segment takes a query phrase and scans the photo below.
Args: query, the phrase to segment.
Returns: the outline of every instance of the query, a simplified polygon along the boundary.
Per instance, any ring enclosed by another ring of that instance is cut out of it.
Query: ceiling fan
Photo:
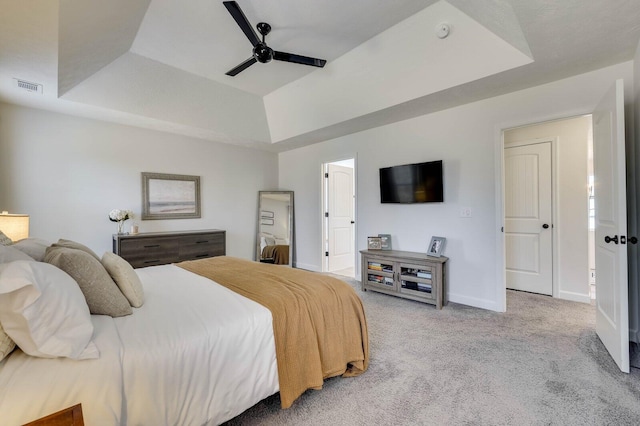
[[[252,44],[253,46],[253,55],[248,59],[226,73],[226,75],[235,76],[252,65],[257,62],[264,63],[270,62],[272,59],[289,62],[319,67],[324,67],[326,60],[314,58],[272,50],[265,42],[265,38],[271,30],[271,26],[267,23],[263,22],[258,23],[256,27],[258,31],[263,37],[261,42],[242,10],[236,1],[224,1],[223,3],[236,22]]]

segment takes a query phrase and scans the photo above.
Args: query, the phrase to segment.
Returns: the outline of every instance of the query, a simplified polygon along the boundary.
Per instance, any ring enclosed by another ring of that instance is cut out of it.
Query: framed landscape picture
[[[143,200],[141,220],[166,219],[201,218],[200,193],[200,176],[195,176],[142,172],[142,198]]]

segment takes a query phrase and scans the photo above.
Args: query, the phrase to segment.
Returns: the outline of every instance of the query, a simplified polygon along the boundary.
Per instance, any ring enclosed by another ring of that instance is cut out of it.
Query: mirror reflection
[[[256,259],[264,263],[269,263],[292,266],[293,226],[294,204],[293,191],[259,191],[258,216],[258,231]]]

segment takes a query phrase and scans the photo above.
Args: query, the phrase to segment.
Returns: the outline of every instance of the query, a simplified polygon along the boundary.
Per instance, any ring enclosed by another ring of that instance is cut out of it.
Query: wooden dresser
[[[113,252],[128,261],[134,268],[173,263],[189,260],[226,255],[226,235],[224,230],[209,230],[145,233],[141,233],[133,235],[127,234],[113,234]]]

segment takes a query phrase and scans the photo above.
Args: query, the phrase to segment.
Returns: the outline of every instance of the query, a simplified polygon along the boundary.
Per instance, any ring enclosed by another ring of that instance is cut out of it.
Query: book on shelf
[[[384,284],[388,285],[392,285],[394,284],[394,280],[393,279],[389,277],[385,277],[384,280]]]
[[[422,278],[431,279],[431,272],[418,271],[416,274],[417,277]]]
[[[432,286],[428,284],[417,283],[417,290],[419,291],[431,293],[432,289]]]
[[[382,265],[378,263],[375,263],[369,262],[368,267],[368,269],[373,270],[382,271],[383,269]]]

